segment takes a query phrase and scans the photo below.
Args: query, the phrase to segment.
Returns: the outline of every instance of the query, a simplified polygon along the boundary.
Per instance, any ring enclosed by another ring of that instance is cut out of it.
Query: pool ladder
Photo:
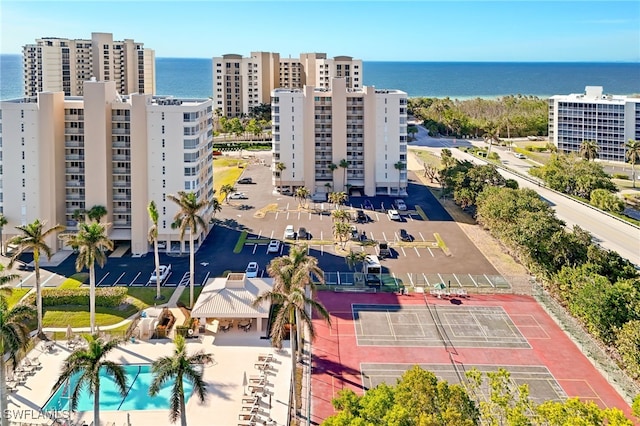
[[[138,377],[141,371],[141,367],[143,366],[138,366],[138,371],[136,374],[129,387],[120,404],[117,409],[119,411],[122,405],[126,399]]]

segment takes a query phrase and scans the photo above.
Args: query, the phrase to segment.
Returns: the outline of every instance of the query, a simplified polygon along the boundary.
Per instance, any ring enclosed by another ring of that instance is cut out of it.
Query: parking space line
[[[287,212],[289,209],[289,207],[290,203],[287,203],[286,208]]]
[[[491,285],[492,287],[496,287],[495,286],[492,281],[488,278],[486,274],[483,274],[484,276]]]
[[[141,274],[141,272],[138,272],[131,282],[130,281],[129,286],[133,285],[135,281]]]
[[[252,253],[253,254],[255,254],[256,250],[258,246],[257,242],[255,245],[254,243],[254,247]]]
[[[321,256],[325,255],[324,254],[324,245],[321,244],[320,246],[321,248]]]
[[[427,249],[433,258],[434,257],[435,257],[433,252],[432,251],[428,246]]]
[[[210,272],[208,271],[203,281],[200,285],[203,286],[205,285],[210,275]]]
[[[370,235],[371,237],[370,238],[371,240],[375,240],[374,235],[374,234],[371,230]]]
[[[270,235],[270,239],[273,239],[274,231],[275,230],[272,230]]]
[[[379,216],[377,211],[375,212],[376,218],[376,220],[379,221]]]
[[[323,232],[321,229],[320,240],[323,241]]]
[[[280,212],[276,211],[275,218],[277,220],[279,213]]]
[[[386,236],[384,232],[382,232],[383,240],[386,241],[387,241],[387,240]]]
[[[257,238],[258,239],[260,239],[261,238],[262,230],[260,230],[258,235]]]
[[[478,284],[477,283],[471,274],[468,274],[471,279],[476,287],[478,287]]]
[[[414,247],[414,249],[416,253],[418,256],[418,257],[422,257],[421,256],[417,247]]]
[[[111,272],[107,272],[104,276],[96,285],[96,286],[100,286],[105,279],[107,278],[110,273]]]
[[[407,257],[406,256],[406,253],[403,247],[400,247],[403,254],[403,256]]]
[[[421,233],[420,231],[419,233],[420,237],[424,243],[426,241],[424,237]]]
[[[414,284],[412,278],[412,274],[407,274],[410,281],[412,287],[414,287]]]
[[[123,278],[122,277],[127,273],[125,272],[123,272],[116,280],[114,284],[114,285],[118,285],[119,280]]]
[[[441,283],[445,283],[445,281],[441,275],[439,274],[441,273],[437,273],[437,274],[439,278]]]
[[[299,210],[298,215],[298,220],[300,220],[300,217],[301,213]]]
[[[458,283],[461,288],[462,286],[462,284],[458,278],[456,274],[453,274],[454,277]]]
[[[53,274],[49,276],[45,281],[41,283],[41,287],[44,287],[46,283],[56,276],[57,276],[57,274]],[[34,273],[35,275],[35,272]]]
[[[289,220],[289,218],[290,212],[288,211],[287,210],[286,219]]]
[[[309,213],[309,220],[312,220],[312,213]]]
[[[430,285],[430,284],[429,280],[428,280],[426,275],[423,273],[422,274],[423,278],[424,278],[425,282],[429,287]]]

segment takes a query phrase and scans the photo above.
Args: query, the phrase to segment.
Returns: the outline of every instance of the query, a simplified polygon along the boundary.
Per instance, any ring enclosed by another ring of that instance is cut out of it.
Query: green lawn
[[[409,150],[414,153],[422,163],[425,163],[439,169],[441,165],[441,161],[438,157],[427,151],[414,149]]]
[[[224,158],[216,158],[213,163],[214,175],[214,186],[219,202],[223,202],[223,194],[219,191],[225,184],[234,185],[242,173],[243,169],[238,167],[238,163],[243,165],[247,162],[243,160]]]
[[[187,286],[182,293],[179,299],[179,302],[182,302],[185,306],[189,306],[190,299],[190,295],[189,286]],[[194,287],[194,304],[203,289],[203,287],[202,286],[196,286],[198,287]]]
[[[11,296],[7,299],[8,303],[8,307],[11,308],[17,304],[20,299],[30,291],[30,289],[24,288],[14,288],[13,287]]]
[[[156,289],[151,287],[138,288],[138,287],[128,288],[128,296],[127,303],[117,308],[96,307],[96,325],[101,326],[112,325],[126,319],[141,310],[158,303],[155,299]],[[69,325],[73,327],[85,327],[89,325],[90,321],[89,317],[90,315],[88,306],[63,305],[59,306],[44,307],[43,327],[65,327]],[[172,294],[175,288],[161,288],[161,294],[166,298],[159,302],[165,304]]]

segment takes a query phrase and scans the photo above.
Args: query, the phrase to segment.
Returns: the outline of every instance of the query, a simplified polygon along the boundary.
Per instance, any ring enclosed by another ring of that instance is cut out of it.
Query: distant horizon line
[[[354,59],[363,61],[364,62],[411,63],[577,63],[587,63],[591,64],[604,63],[640,64],[640,60],[381,60],[377,59],[369,60],[364,60],[353,57]],[[158,56],[154,59],[190,59],[213,60],[214,57],[186,57],[164,56]],[[22,56],[22,53],[0,53],[0,56]]]

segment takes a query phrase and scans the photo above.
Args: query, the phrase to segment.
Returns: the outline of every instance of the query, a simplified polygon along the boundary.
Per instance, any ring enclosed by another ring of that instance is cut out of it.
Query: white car
[[[278,240],[271,240],[269,244],[267,249],[267,253],[279,253],[281,245],[281,242]]]
[[[399,221],[401,220],[401,217],[397,210],[393,209],[389,209],[387,213],[390,220]]]
[[[250,262],[247,267],[245,272],[247,278],[253,278],[257,277],[259,269],[259,266],[257,262]]]
[[[248,198],[245,193],[241,192],[238,192],[231,194],[227,197],[230,199],[246,199]]]
[[[523,154],[519,153],[515,153],[514,156],[515,158],[522,159],[526,159],[527,157]]]
[[[396,209],[399,211],[406,211],[407,209],[407,207],[403,199],[396,199],[395,202]]]
[[[160,265],[159,268],[159,277],[160,277],[159,281],[161,284],[165,282],[168,278],[171,272],[171,264],[167,265]],[[158,278],[156,275],[156,271],[154,270],[149,280],[149,284],[155,284],[158,282]]]
[[[286,229],[285,227],[284,238],[287,239],[294,239],[295,237],[295,233],[293,225],[287,225]]]

